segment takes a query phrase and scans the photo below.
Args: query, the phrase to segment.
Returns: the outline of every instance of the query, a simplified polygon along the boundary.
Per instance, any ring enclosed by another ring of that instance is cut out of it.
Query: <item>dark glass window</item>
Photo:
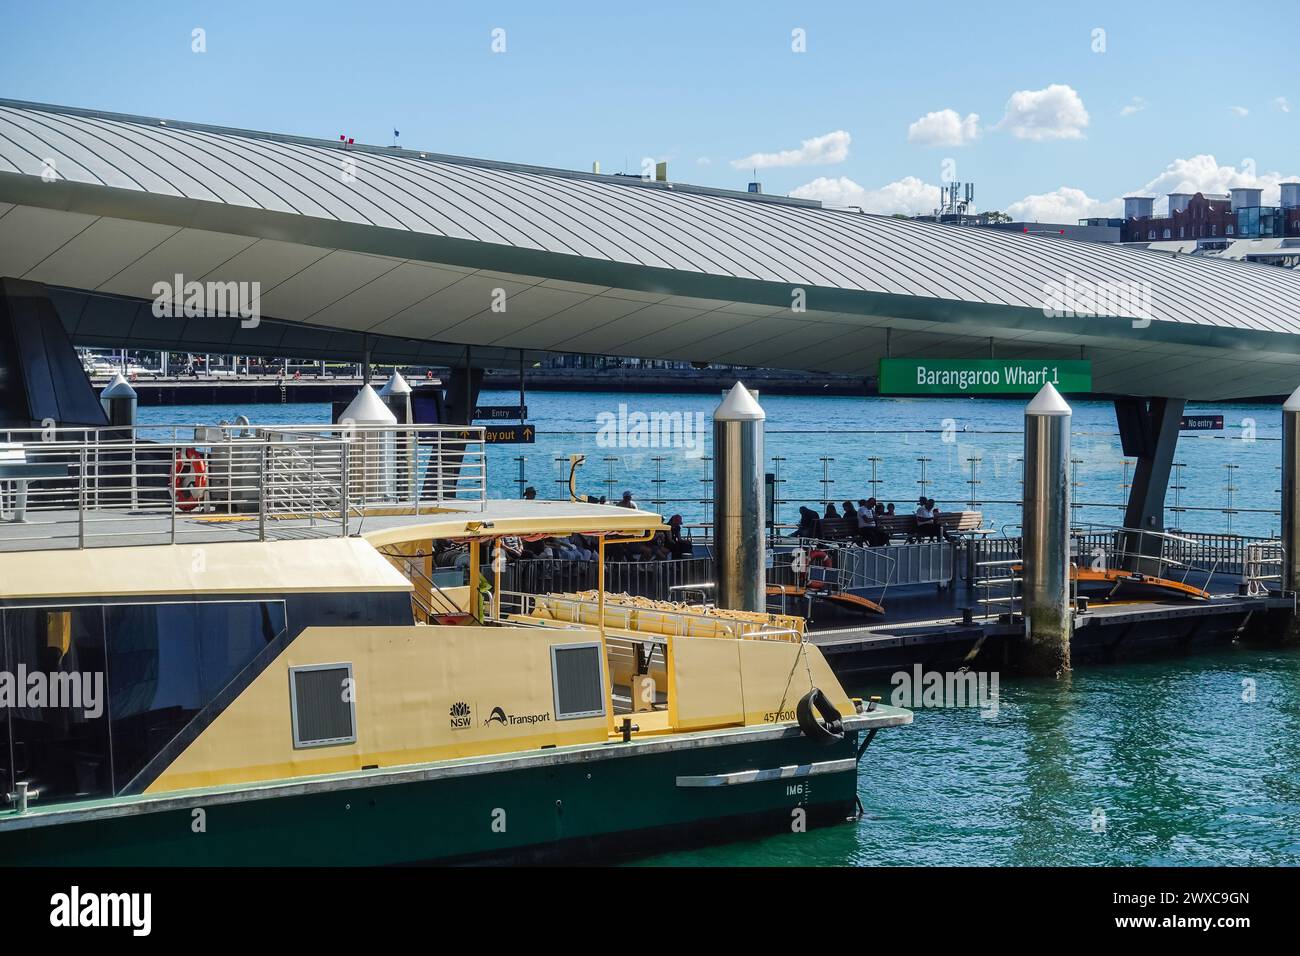
[[[116,789],[121,789],[207,705],[228,685],[262,648],[285,629],[284,606],[277,602],[217,602],[110,606],[105,608],[105,626],[110,656],[111,705]]]
[[[8,735],[3,744],[9,748],[13,781],[27,780],[42,804],[57,800],[105,796],[113,792],[109,728],[109,699],[102,612],[99,607],[6,609],[3,613],[4,646],[7,659],[3,702],[8,718]]]

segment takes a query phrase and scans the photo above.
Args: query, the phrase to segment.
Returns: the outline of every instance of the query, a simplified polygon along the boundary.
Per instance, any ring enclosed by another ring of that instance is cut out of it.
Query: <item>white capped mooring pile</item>
[[[395,437],[396,491],[399,498],[404,501],[418,499],[416,492],[418,457],[418,435],[410,431],[397,430]],[[395,368],[393,373],[378,394],[395,417],[399,425],[413,425],[412,387]]]
[[[741,382],[737,382],[713,413],[714,502],[713,543],[718,605],[723,608],[760,612],[766,609],[765,546],[764,441],[765,413],[754,396]]]
[[[1041,389],[1025,408],[1022,543],[1023,610],[1026,642],[1020,665],[1025,672],[1043,675],[1059,674],[1070,669],[1070,643],[1073,611],[1070,605],[1070,483],[1068,471],[1072,410],[1050,382]]]
[[[395,430],[397,418],[372,387],[366,383],[341,414],[337,423],[344,438],[348,440],[348,499],[352,502],[391,502],[396,499],[397,488]]]
[[[135,424],[138,405],[138,394],[119,370],[100,394],[100,402],[110,426],[121,427],[129,427]]]
[[[1282,588],[1288,591],[1300,590],[1300,388],[1297,388],[1283,404],[1281,535],[1282,553],[1284,562]]]

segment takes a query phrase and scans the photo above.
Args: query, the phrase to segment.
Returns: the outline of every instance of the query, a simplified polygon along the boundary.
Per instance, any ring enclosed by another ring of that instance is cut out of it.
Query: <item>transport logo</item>
[[[551,719],[551,714],[548,712],[518,715],[506,713],[501,706],[492,707],[489,717],[484,722],[484,727],[495,723],[505,726],[514,726],[522,724],[529,724],[548,723]]]
[[[458,701],[452,705],[449,712],[450,720],[450,727],[453,729],[464,729],[472,726],[472,709],[469,704],[463,701]]]

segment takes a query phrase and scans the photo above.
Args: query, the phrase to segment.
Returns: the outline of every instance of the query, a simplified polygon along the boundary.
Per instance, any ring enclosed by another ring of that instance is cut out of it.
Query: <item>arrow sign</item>
[[[491,426],[484,429],[486,443],[533,444],[535,437],[535,428],[532,424],[516,425],[506,426]]]
[[[513,406],[476,406],[474,412],[474,419],[479,420],[502,421],[516,419],[521,420],[527,418],[527,405],[515,405]]]

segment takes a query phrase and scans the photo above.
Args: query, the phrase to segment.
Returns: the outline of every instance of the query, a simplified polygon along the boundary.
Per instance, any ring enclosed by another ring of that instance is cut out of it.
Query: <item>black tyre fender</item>
[[[804,735],[815,741],[828,744],[844,738],[842,723],[842,716],[821,691],[815,687],[799,701],[796,708],[796,715],[799,726]]]

